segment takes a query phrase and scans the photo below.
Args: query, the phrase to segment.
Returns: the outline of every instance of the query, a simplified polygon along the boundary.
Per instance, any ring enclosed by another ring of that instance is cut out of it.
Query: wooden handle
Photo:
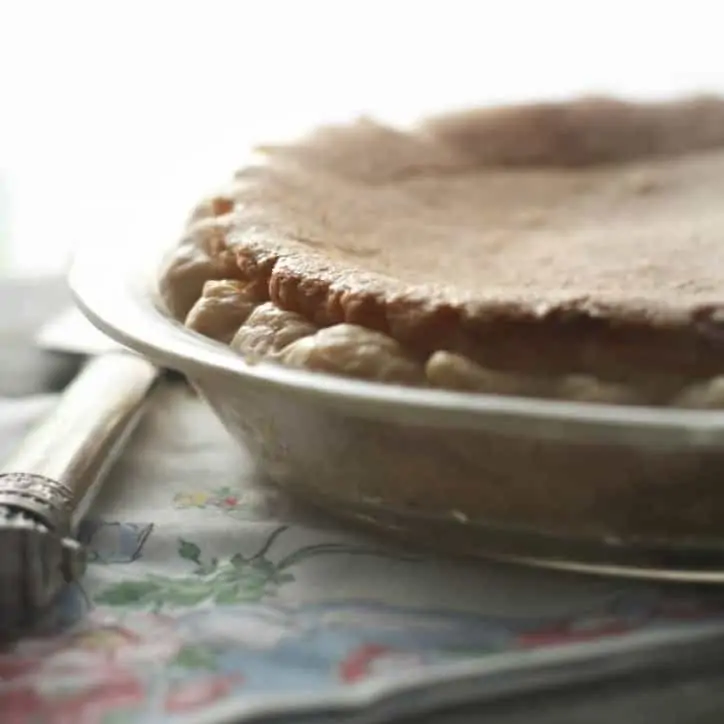
[[[62,484],[71,492],[72,526],[84,515],[98,490],[100,481],[115,461],[127,438],[140,418],[141,410],[150,390],[160,373],[159,369],[148,361],[126,352],[119,351],[102,354],[88,361],[74,381],[70,384],[53,410],[24,440],[11,458],[3,467],[7,472],[41,476]]]

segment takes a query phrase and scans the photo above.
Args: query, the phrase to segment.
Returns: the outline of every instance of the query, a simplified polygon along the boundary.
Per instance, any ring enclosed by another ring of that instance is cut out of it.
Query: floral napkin
[[[392,714],[437,705],[447,697],[491,694],[502,686],[531,686],[531,671],[573,678],[598,669],[580,664],[632,651],[659,650],[662,642],[724,634],[724,608],[718,599],[673,589],[440,558],[352,532],[299,507],[278,491],[266,489],[254,479],[251,462],[186,386],[169,384],[159,390],[134,440],[108,481],[79,534],[90,550],[90,565],[82,585],[69,587],[42,633],[0,653],[0,721],[4,724],[136,724],[151,722],[213,723],[338,709],[339,715],[357,709],[377,711],[377,722]],[[2,446],[9,449],[30,423],[52,403],[52,397],[40,397],[0,408]],[[468,680],[475,685],[452,694],[450,684]]]

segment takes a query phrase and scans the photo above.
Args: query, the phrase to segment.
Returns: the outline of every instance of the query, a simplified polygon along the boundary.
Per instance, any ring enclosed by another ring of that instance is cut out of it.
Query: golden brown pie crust
[[[235,307],[226,287],[201,295],[208,280],[235,282],[248,309],[267,302],[320,328],[343,324],[378,332],[397,343],[401,357],[417,360],[429,383],[456,377],[440,373],[440,352],[494,374],[550,380],[543,395],[576,397],[589,377],[612,389],[645,390],[645,403],[697,398],[679,391],[691,383],[703,385],[724,371],[724,99],[701,97],[668,102],[638,103],[599,99],[477,110],[431,118],[407,133],[366,120],[343,127],[324,128],[294,144],[260,149],[262,161],[239,171],[229,187],[194,210],[185,237],[163,272],[162,288],[172,313],[196,329],[228,343],[250,312],[235,312],[217,335],[218,320],[208,323],[209,293],[217,316]]]

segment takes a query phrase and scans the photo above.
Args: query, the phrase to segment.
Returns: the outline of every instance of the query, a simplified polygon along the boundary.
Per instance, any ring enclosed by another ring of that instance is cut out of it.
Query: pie
[[[701,96],[654,103],[595,98],[454,112],[426,119],[412,129],[398,129],[369,120],[320,129],[292,143],[258,148],[258,159],[238,171],[226,188],[199,204],[162,272],[161,289],[171,314],[197,332],[231,346],[250,361],[267,360],[317,371],[391,383],[490,393],[629,404],[724,408],[724,98]]]

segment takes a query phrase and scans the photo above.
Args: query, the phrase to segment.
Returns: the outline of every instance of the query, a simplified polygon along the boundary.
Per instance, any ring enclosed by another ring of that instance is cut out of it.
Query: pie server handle
[[[74,537],[77,524],[88,509],[105,476],[140,418],[144,403],[159,375],[159,369],[146,360],[123,351],[113,351],[91,358],[62,395],[54,409],[28,435],[0,472],[0,641],[11,640],[38,625],[66,585],[79,580],[85,569],[86,557],[84,549]]]
[[[144,403],[160,374],[159,368],[141,357],[120,350],[107,352],[89,359],[65,391],[53,410],[30,432],[3,467],[0,476],[0,505],[23,511],[60,535],[70,535],[92,502],[105,475],[116,460],[128,437],[139,421]]]

